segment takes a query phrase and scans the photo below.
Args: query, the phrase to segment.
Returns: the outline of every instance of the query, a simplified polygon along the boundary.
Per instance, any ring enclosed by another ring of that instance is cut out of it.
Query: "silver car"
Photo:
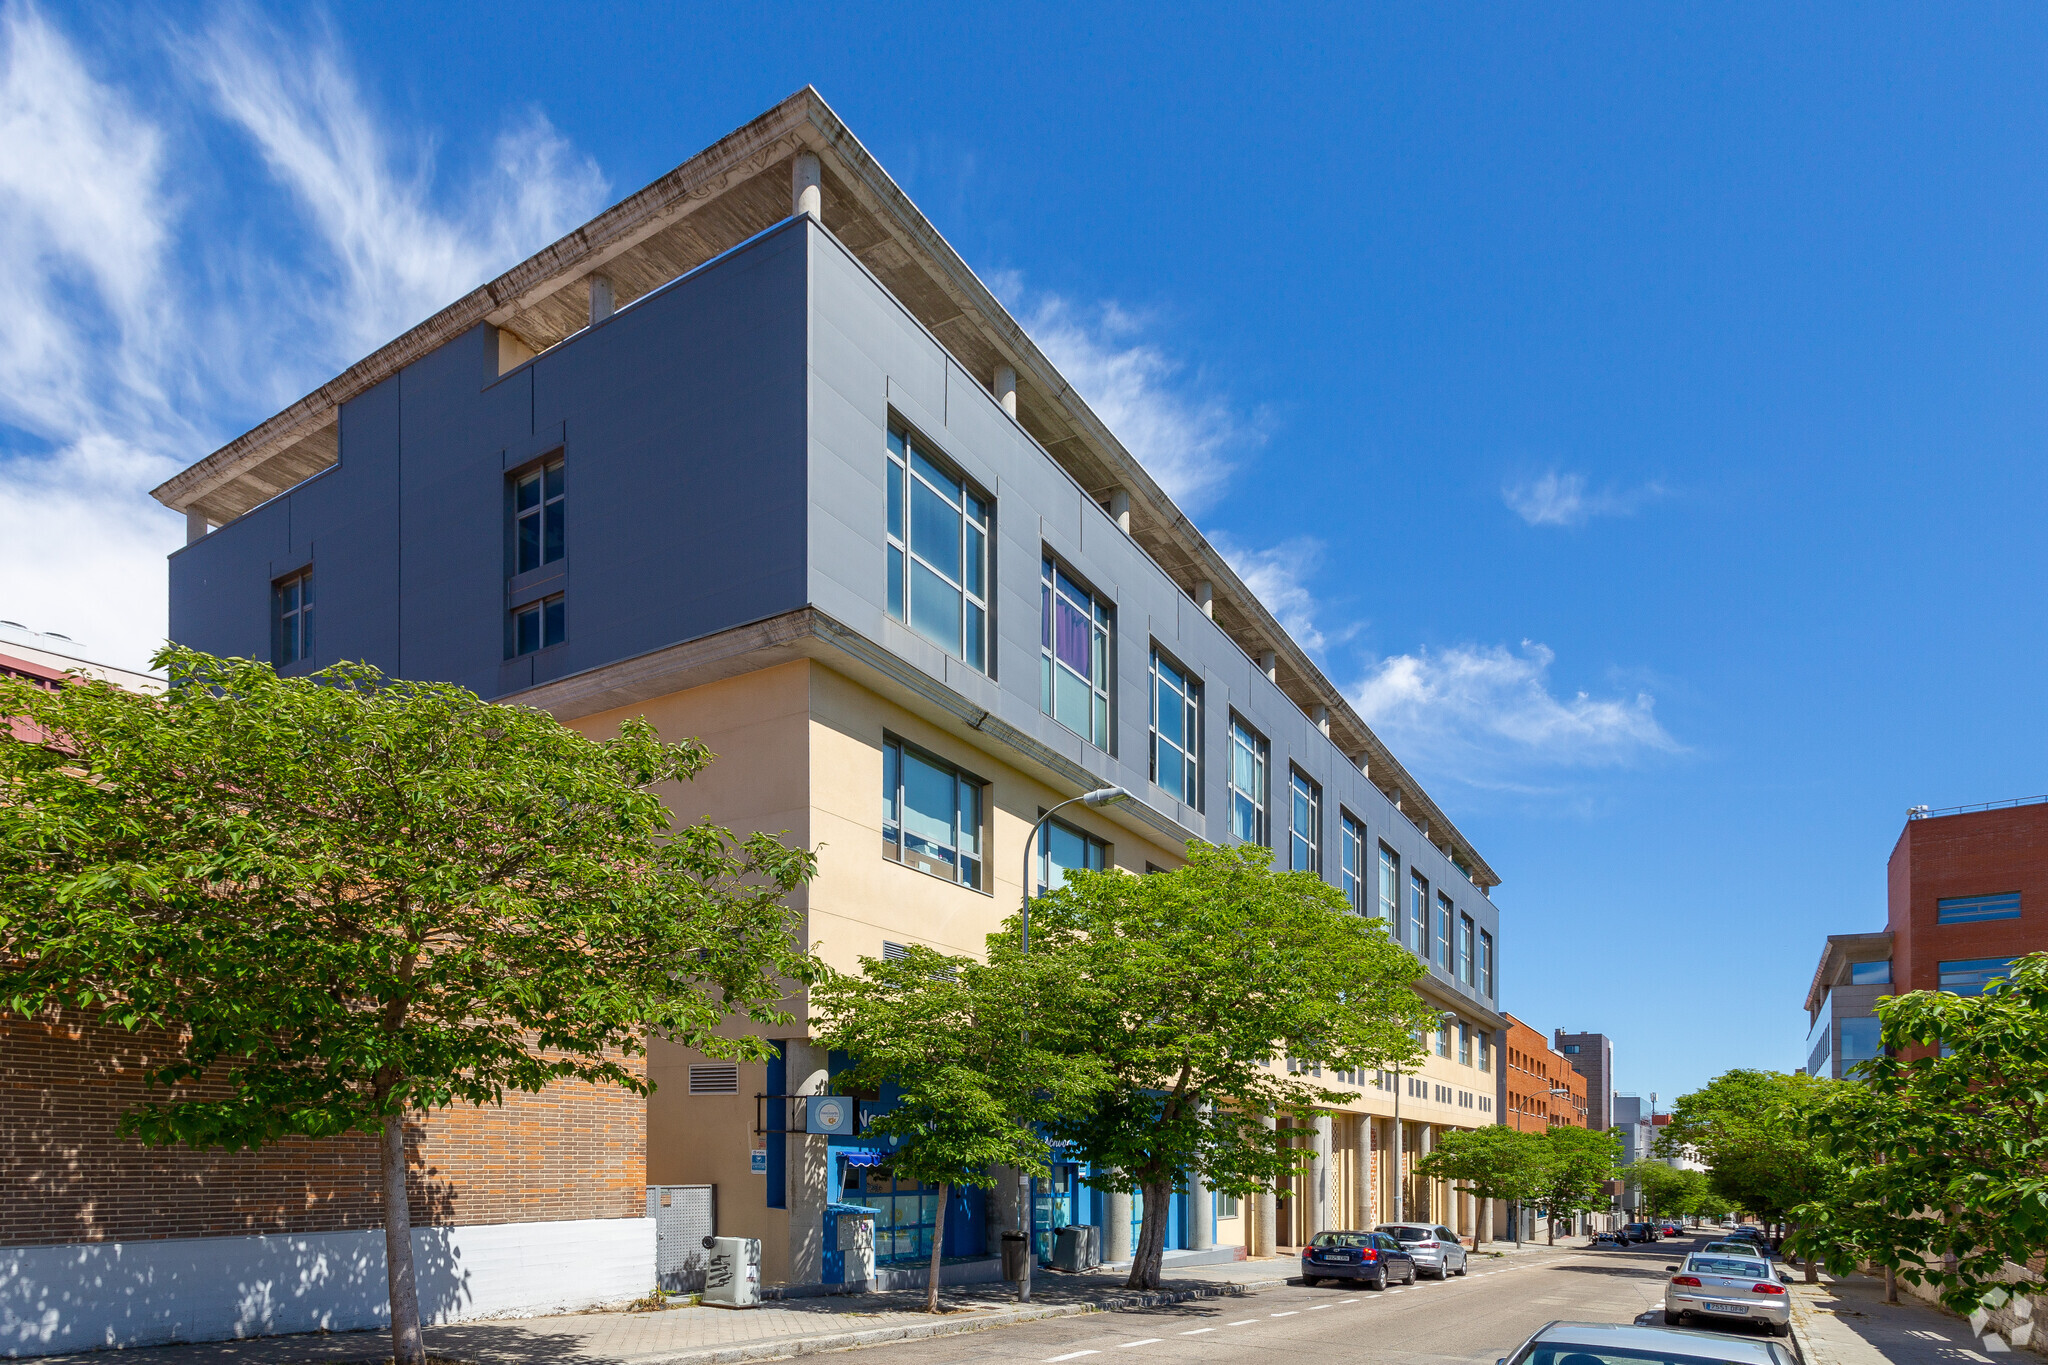
[[[1776,1336],[1787,1336],[1790,1330],[1790,1296],[1769,1261],[1759,1257],[1701,1253],[1690,1254],[1681,1265],[1665,1267],[1674,1273],[1667,1286],[1664,1307],[1665,1323],[1681,1326],[1690,1315],[1722,1320],[1739,1319],[1760,1323]]]
[[[1496,1365],[1798,1365],[1792,1351],[1776,1342],[1689,1329],[1646,1327],[1627,1324],[1557,1321],[1546,1324],[1523,1343],[1511,1357],[1502,1358]]]
[[[1394,1236],[1413,1259],[1418,1274],[1429,1274],[1441,1280],[1455,1274],[1463,1277],[1468,1271],[1468,1254],[1457,1234],[1443,1226],[1418,1223],[1390,1223],[1377,1225],[1376,1231]]]

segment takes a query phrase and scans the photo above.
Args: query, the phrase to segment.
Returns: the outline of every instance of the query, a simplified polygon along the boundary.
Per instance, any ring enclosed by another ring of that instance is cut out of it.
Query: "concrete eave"
[[[1826,991],[1832,987],[1843,966],[1853,962],[1876,960],[1869,950],[1883,948],[1885,956],[1889,956],[1893,941],[1893,934],[1888,930],[1868,933],[1828,936],[1809,988],[1806,1005],[1810,1018],[1817,1012]]]

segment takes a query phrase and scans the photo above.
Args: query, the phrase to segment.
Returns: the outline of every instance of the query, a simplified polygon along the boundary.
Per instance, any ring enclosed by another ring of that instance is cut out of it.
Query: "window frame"
[[[994,677],[991,643],[995,569],[995,501],[930,442],[892,415],[885,442],[885,607],[889,615],[925,640],[979,672]],[[915,526],[916,492],[920,485],[929,489],[958,517],[960,567],[957,581],[918,547]],[[916,568],[921,567],[960,597],[960,629],[951,643],[932,636],[916,621]],[[920,459],[956,491],[950,493],[917,468]],[[978,568],[979,589],[973,585]]]
[[[1148,752],[1152,784],[1199,812],[1205,810],[1202,795],[1202,749],[1203,683],[1153,640],[1148,653]],[[1159,727],[1162,687],[1168,687],[1160,672],[1162,664],[1180,679],[1180,685],[1170,689],[1179,700],[1185,745],[1177,745],[1162,735]],[[1178,795],[1159,780],[1162,769],[1161,744],[1172,747],[1185,791]]]
[[[1482,927],[1479,931],[1480,959],[1480,992],[1486,999],[1496,999],[1495,966],[1495,942],[1490,930]],[[1577,1045],[1572,1045],[1571,1051],[1577,1052]]]
[[[1309,872],[1319,876],[1323,873],[1323,853],[1321,836],[1323,788],[1298,765],[1290,764],[1289,801],[1289,870]],[[1301,827],[1305,812],[1308,828],[1305,833]]]
[[[1099,851],[1100,865],[1084,870],[1109,870],[1113,865],[1113,844],[1088,831],[1059,818],[1045,819],[1045,810],[1041,807],[1035,837],[1034,877],[1037,887],[1033,898],[1047,894],[1053,889],[1049,884],[1050,865],[1050,841],[1046,836],[1056,828],[1078,837],[1091,854]]]
[[[1848,985],[1856,986],[1871,985],[1892,985],[1892,959],[1886,959],[1851,963]],[[1860,968],[1882,968],[1882,976],[1875,974],[1859,979],[1857,973]]]
[[[1409,929],[1415,940],[1411,949],[1414,955],[1426,965],[1430,962],[1430,882],[1419,870],[1411,868],[1409,879]]]
[[[1341,888],[1354,913],[1362,917],[1368,917],[1365,858],[1367,835],[1365,826],[1347,809],[1339,805],[1340,876]]]
[[[527,658],[566,643],[566,606],[565,593],[558,591],[532,601],[519,604],[508,611],[507,659]],[[535,643],[530,647],[524,646],[521,632],[528,621],[533,622]]]
[[[290,669],[309,661],[314,646],[315,600],[313,589],[313,566],[308,564],[272,582],[272,657],[274,670]],[[287,592],[292,594],[292,606],[286,607]],[[293,646],[287,658],[287,638]]]
[[[2022,915],[2021,891],[1940,898],[1936,901],[1937,923],[1941,925],[1978,923],[2020,919]]]
[[[1459,916],[1457,949],[1459,970],[1458,979],[1467,985],[1476,988],[1476,939],[1477,927],[1474,918],[1468,913],[1460,912]]]
[[[984,894],[993,895],[993,877],[989,869],[989,782],[941,756],[885,730],[883,738],[883,784],[886,792],[882,823],[883,857],[918,873]],[[947,771],[955,781],[952,842],[953,873],[950,877],[905,855],[904,836],[906,805],[903,755],[910,754],[927,765]],[[975,789],[976,825],[974,847],[975,879],[969,880],[962,875],[962,864],[969,859],[962,851],[963,822],[961,788],[963,783]],[[894,790],[888,792],[892,750],[894,755]]]
[[[566,463],[563,451],[559,449],[508,473],[509,557],[512,576],[535,572],[566,559]],[[534,559],[526,563],[524,531],[529,521],[534,529]],[[536,488],[536,500],[531,507],[521,507],[521,493],[529,486]]]
[[[1397,944],[1402,942],[1400,891],[1401,856],[1383,841],[1378,841],[1377,849],[1378,884],[1376,888],[1376,908],[1379,915],[1387,924],[1391,935]]]
[[[1104,752],[1114,753],[1116,657],[1116,604],[1099,592],[1048,548],[1041,552],[1040,712]],[[1088,723],[1092,732],[1081,730],[1058,712],[1061,672],[1078,680],[1081,674],[1059,656],[1055,614],[1063,599],[1089,620],[1092,676],[1083,680],[1089,690]],[[1075,599],[1077,593],[1086,598],[1085,603]]]
[[[1453,916],[1456,912],[1453,902],[1447,894],[1439,890],[1437,894],[1437,912],[1435,949],[1437,966],[1448,976],[1454,976]]]
[[[1228,831],[1237,841],[1270,846],[1271,753],[1269,741],[1233,710],[1230,725],[1231,760],[1228,776],[1230,801]],[[1246,751],[1259,789],[1256,793],[1245,791],[1239,783],[1239,752],[1242,747]],[[1239,834],[1239,799],[1250,803],[1253,832],[1250,836]]]

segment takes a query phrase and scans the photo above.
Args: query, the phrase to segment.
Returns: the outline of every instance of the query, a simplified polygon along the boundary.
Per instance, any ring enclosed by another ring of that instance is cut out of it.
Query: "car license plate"
[[[1711,1311],[1730,1314],[1746,1315],[1748,1311],[1748,1305],[1713,1301],[1707,1301],[1704,1306]]]

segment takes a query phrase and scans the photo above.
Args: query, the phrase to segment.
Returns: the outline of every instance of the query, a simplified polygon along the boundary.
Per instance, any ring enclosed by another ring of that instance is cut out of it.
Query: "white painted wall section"
[[[387,1282],[381,1230],[0,1248],[0,1355],[22,1357],[81,1350],[389,1326]],[[655,1227],[650,1217],[420,1228],[412,1233],[422,1315],[431,1323],[571,1311],[643,1296],[655,1279]]]

